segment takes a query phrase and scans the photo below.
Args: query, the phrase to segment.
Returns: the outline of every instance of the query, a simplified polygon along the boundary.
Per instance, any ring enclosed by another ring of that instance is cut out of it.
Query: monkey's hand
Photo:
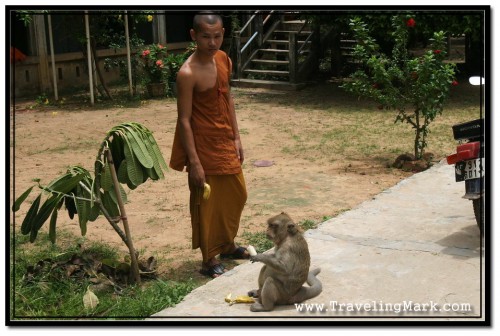
[[[260,253],[255,255],[254,255],[249,258],[251,262],[259,262],[263,260],[264,259],[264,255]]]
[[[256,261],[261,262],[275,270],[275,271],[280,273],[285,274],[289,273],[289,270],[284,262],[277,257],[275,253],[266,253],[264,254],[258,254],[254,256],[251,256],[250,259],[253,263],[254,262]]]

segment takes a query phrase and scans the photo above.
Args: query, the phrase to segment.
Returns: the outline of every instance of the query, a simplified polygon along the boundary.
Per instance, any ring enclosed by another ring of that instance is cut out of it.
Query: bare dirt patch
[[[244,171],[249,197],[242,216],[237,242],[245,244],[242,233],[264,231],[266,219],[282,211],[288,212],[297,223],[306,220],[318,222],[356,206],[412,174],[390,167],[390,163],[400,154],[412,150],[412,132],[407,126],[393,125],[393,112],[380,110],[369,102],[354,101],[330,83],[313,87],[297,92],[283,92],[254,89],[233,89],[245,156]],[[152,131],[167,162],[170,158],[171,148],[177,115],[175,99],[141,101],[135,107],[115,105],[105,109],[68,105],[30,109],[28,103],[18,103],[11,117],[11,181],[17,197],[33,183],[31,179],[37,177],[45,184],[66,171],[67,166],[78,164],[92,171],[98,148],[107,131],[119,123],[130,121],[142,123]],[[145,257],[152,255],[158,259],[160,276],[176,279],[181,273],[199,279],[200,251],[191,249],[191,229],[188,204],[187,174],[168,170],[164,180],[147,183],[128,193],[127,212],[135,247]],[[115,246],[126,255],[127,249],[118,236],[103,217],[88,225],[87,238]],[[454,149],[450,131],[446,139],[436,139],[436,148],[430,148],[436,155],[435,160],[439,160]],[[60,215],[59,228],[80,235],[77,218],[71,220],[65,215]],[[15,217],[15,227],[17,231],[28,207],[26,203]],[[269,167],[256,167],[253,163],[257,160],[271,160],[274,164]],[[441,126],[446,131],[455,120],[443,118]]]

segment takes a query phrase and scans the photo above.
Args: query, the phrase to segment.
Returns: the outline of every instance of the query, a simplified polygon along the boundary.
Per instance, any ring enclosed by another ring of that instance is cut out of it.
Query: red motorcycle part
[[[470,142],[472,143],[468,143],[457,146],[457,153],[451,155],[447,157],[447,163],[451,165],[451,164],[455,164],[458,162],[477,158],[479,157],[480,147],[480,142]]]

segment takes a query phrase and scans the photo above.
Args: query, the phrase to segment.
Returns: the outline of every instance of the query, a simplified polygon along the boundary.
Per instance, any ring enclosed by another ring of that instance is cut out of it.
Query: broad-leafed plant
[[[49,218],[49,236],[52,242],[56,242],[56,227],[59,211],[64,208],[72,220],[77,215],[82,236],[87,233],[87,222],[94,221],[101,215],[105,217],[127,246],[129,250],[131,262],[130,281],[141,282],[136,253],[134,249],[124,205],[127,200],[127,196],[121,184],[126,184],[131,190],[135,189],[149,179],[156,180],[164,178],[163,170],[168,169],[165,161],[151,131],[139,123],[130,122],[121,124],[113,128],[108,132],[101,145],[94,166],[95,177],[87,170],[80,166],[69,167],[66,173],[43,186],[39,179],[34,179],[41,191],[32,203],[21,224],[21,234],[30,235],[30,241],[34,242],[39,231]],[[12,208],[14,212],[18,211],[36,185],[29,188],[18,197]],[[123,229],[118,225],[121,221],[123,225]]]

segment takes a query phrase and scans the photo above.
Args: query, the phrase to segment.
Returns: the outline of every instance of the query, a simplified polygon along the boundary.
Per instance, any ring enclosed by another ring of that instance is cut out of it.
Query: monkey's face
[[[275,244],[279,244],[281,242],[289,235],[295,235],[298,231],[296,226],[288,215],[284,213],[280,213],[282,214],[275,216],[267,220],[268,225],[266,233],[268,239],[272,240]]]
[[[275,221],[272,221],[272,219],[269,219],[268,222],[268,226],[266,232],[266,234],[267,238],[273,241],[274,241],[274,237],[275,237],[278,231],[279,223]]]

